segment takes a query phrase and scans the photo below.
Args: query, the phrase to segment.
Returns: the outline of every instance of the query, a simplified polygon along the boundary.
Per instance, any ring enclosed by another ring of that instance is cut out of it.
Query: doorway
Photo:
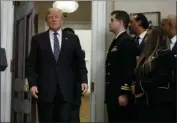
[[[35,11],[34,2],[22,1],[18,1],[13,5],[15,5],[14,36],[13,59],[11,64],[12,78],[12,113],[11,118],[13,123],[34,123],[36,122],[31,120],[33,112],[31,112],[31,98],[27,92],[29,86],[26,86],[25,69],[25,64],[26,58],[29,52],[30,42],[31,37],[34,33],[35,28],[34,27],[34,19]],[[91,88],[89,109],[89,115],[90,113],[89,122],[104,122],[104,78],[105,72],[104,74],[105,50],[105,45],[106,37],[105,39],[106,29],[106,6],[106,1],[91,1],[92,11],[92,22],[91,29],[92,27],[91,38],[91,43],[92,47],[91,56],[91,78],[90,80],[92,84]],[[39,18],[39,24],[41,21]]]
[[[91,8],[92,10],[91,3],[93,2],[89,1],[80,1],[78,2],[79,6],[78,8],[75,12],[71,13],[68,13],[66,17],[65,15],[63,18],[63,23],[62,28],[72,28],[77,36],[79,37],[81,46],[82,48],[85,52],[85,59],[88,72],[88,77],[89,93],[90,93],[91,79],[91,43],[92,39],[91,18]],[[48,30],[48,26],[46,25],[44,17],[48,8],[52,7],[53,1],[41,2],[43,1],[37,1],[36,4],[39,16],[39,22],[38,29],[38,33]],[[90,94],[87,94],[88,95],[82,96],[82,102],[80,110],[80,118],[81,122],[89,122],[91,117],[90,116],[91,112],[90,107],[91,109],[91,105]]]

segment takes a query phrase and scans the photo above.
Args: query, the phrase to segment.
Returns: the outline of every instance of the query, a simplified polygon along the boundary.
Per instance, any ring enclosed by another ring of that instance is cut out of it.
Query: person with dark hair
[[[144,48],[145,42],[146,36],[147,38],[147,32],[149,27],[149,23],[147,18],[146,17],[146,16],[141,13],[137,13],[137,14],[132,15],[130,19],[130,22],[129,27],[130,33],[131,33],[135,35],[135,39],[134,40],[139,50],[137,54],[138,57],[142,52]]]
[[[75,34],[75,31],[71,28],[67,27],[69,28],[64,28],[63,31],[65,31],[69,33]]]
[[[139,107],[141,105],[136,112],[137,120],[141,122],[168,122],[172,121],[173,109],[173,100],[171,97],[172,93],[172,85],[171,87],[172,81],[172,74],[175,68],[175,58],[172,53],[166,46],[166,39],[163,30],[159,27],[153,27],[149,34],[148,38],[143,51],[139,59],[135,70],[137,81],[135,85],[132,89],[133,94],[134,94],[136,99],[138,98],[142,98],[141,102],[136,101],[136,103],[139,103]]]
[[[140,55],[143,51],[145,46],[145,43],[148,37],[148,32],[149,24],[148,20],[145,15],[141,13],[138,13],[130,16],[129,30],[131,34],[135,35],[134,39],[133,37],[133,42],[135,43],[137,48],[136,51],[136,55],[137,61]],[[140,107],[138,103],[136,103],[134,108],[136,109],[134,110],[139,110],[139,106]],[[134,81],[132,85],[133,86],[136,82],[136,78],[134,74]],[[141,99],[135,99],[138,100],[139,102],[142,101],[143,103],[144,99],[140,98]],[[137,118],[135,115],[134,120],[138,119]]]
[[[106,81],[105,85],[106,89],[105,101],[107,105],[107,109],[108,117],[109,122],[117,122],[132,121],[133,116],[132,103],[131,97],[132,97],[131,89],[132,77],[133,70],[135,69],[136,65],[136,47],[133,42],[131,38],[127,33],[127,29],[129,22],[129,15],[124,11],[113,11],[111,14],[111,19],[109,25],[110,31],[114,33],[115,35],[115,39],[113,40],[108,52],[106,62]]]

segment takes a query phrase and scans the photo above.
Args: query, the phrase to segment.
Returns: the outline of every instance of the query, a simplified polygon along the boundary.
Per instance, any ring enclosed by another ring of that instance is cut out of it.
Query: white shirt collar
[[[55,32],[57,32],[60,37],[62,32],[61,29],[61,28],[57,31]],[[53,35],[54,31],[50,30],[49,29],[49,33]]]
[[[122,31],[118,34],[117,35],[115,39],[117,39],[119,35],[120,35],[125,32],[127,31],[125,30],[123,31]]]
[[[171,43],[174,44],[175,44],[177,40],[177,36],[173,36],[175,37],[171,38]]]
[[[145,31],[139,35],[139,38],[142,39],[144,38],[147,32],[147,30]]]

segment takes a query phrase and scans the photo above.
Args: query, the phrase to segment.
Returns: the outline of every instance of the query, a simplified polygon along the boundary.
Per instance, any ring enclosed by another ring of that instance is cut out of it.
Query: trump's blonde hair
[[[53,8],[49,8],[46,13],[45,19],[47,19],[47,17],[51,12],[56,11],[54,12],[59,12],[61,15],[61,17],[63,13],[62,10],[54,7]]]

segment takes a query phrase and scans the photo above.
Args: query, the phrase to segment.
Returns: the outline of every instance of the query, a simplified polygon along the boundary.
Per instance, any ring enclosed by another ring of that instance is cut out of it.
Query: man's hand
[[[32,88],[31,86],[30,93],[31,95],[37,99],[38,98],[37,93],[38,93],[38,89],[37,86],[33,86]]]
[[[88,85],[86,83],[82,83],[81,86],[82,94],[85,95],[83,94],[87,93],[88,89]]]
[[[120,95],[118,98],[119,105],[122,106],[126,106],[128,103],[128,97],[125,95]]]

